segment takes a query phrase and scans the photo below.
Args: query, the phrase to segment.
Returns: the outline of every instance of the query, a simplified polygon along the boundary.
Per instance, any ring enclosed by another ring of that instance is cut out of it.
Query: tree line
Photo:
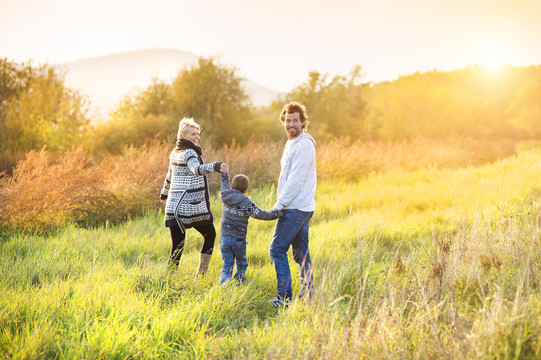
[[[92,122],[88,114],[90,105],[83,94],[66,86],[64,73],[55,66],[13,62],[0,58],[0,167],[6,168],[28,151],[46,146],[51,153],[62,153],[72,147],[81,145],[93,153],[118,153],[127,145],[141,145],[150,138],[166,141],[174,140],[179,120],[185,116],[194,117],[202,126],[205,138],[217,147],[234,143],[243,145],[250,141],[276,141],[284,139],[278,117],[283,103],[293,100],[305,103],[310,116],[309,130],[320,142],[346,137],[355,140],[382,140],[399,141],[416,138],[447,138],[451,137],[533,139],[541,139],[541,66],[515,67],[507,65],[496,71],[477,66],[448,72],[434,71],[403,76],[393,81],[375,83],[363,82],[362,68],[356,65],[348,74],[332,76],[315,71],[310,72],[305,81],[287,93],[280,95],[267,107],[254,107],[242,85],[243,79],[236,68],[222,63],[216,57],[201,57],[196,64],[182,70],[169,81],[154,79],[150,86],[134,94],[126,95],[104,122]]]
[[[0,151],[5,152],[26,152],[32,149],[38,149],[47,144],[50,150],[56,152],[63,152],[76,143],[81,141],[89,129],[88,104],[83,96],[65,85],[64,75],[59,69],[46,65],[34,66],[31,62],[19,64],[0,58]]]
[[[541,66],[517,67],[503,65],[496,69],[492,69],[476,65],[460,70],[445,72],[434,71],[401,77],[392,82],[384,82],[373,85],[370,92],[370,119],[378,128],[378,136],[384,139],[399,140],[417,137],[446,138],[453,136],[479,138],[496,137],[520,140],[529,139],[541,139]]]

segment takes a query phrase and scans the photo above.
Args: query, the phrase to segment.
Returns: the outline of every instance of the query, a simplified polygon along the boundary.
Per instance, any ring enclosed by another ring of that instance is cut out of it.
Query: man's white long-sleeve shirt
[[[303,211],[315,211],[315,202],[314,198],[317,184],[315,141],[312,136],[302,131],[299,136],[286,142],[281,160],[281,170],[278,182],[277,193],[277,201],[273,208],[281,210],[286,209],[295,209]]]

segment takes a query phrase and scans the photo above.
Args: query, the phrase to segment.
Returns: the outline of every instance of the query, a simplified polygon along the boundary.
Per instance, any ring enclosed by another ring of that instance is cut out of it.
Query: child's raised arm
[[[222,191],[231,189],[230,188],[230,182],[228,173],[224,172],[222,172],[221,175],[221,189]]]

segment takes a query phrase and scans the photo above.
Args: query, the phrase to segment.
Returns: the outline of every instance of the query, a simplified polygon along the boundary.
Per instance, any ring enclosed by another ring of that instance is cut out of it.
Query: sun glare
[[[488,40],[485,46],[478,47],[478,54],[479,64],[485,67],[489,70],[494,71],[498,71],[502,69],[505,62],[506,54],[507,54],[505,45],[501,43],[490,43]]]
[[[482,63],[486,67],[491,70],[497,70],[501,69],[504,62],[499,56],[498,56],[491,55],[486,57]]]

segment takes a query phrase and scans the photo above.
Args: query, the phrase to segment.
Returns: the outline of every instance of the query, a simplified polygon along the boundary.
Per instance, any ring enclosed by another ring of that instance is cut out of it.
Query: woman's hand
[[[220,166],[220,172],[223,173],[228,173],[229,169],[227,164],[226,163],[222,163]]]
[[[166,201],[168,200],[164,199],[160,199],[161,203],[166,204]]]

